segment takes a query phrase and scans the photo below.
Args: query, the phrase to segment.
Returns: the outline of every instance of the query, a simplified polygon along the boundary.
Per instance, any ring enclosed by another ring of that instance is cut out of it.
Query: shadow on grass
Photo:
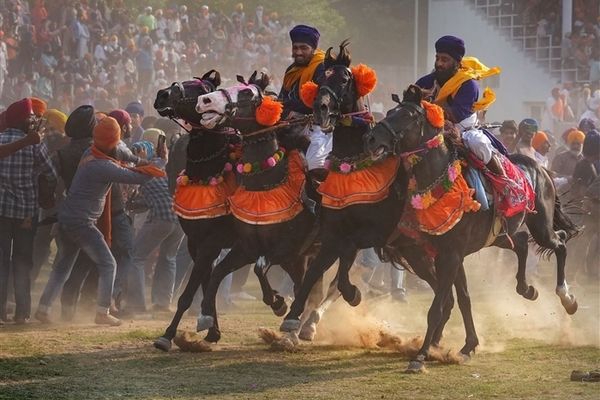
[[[193,354],[176,351],[166,354],[149,348],[114,350],[102,350],[90,353],[67,353],[41,357],[19,357],[0,360],[0,398],[92,399],[124,397],[131,398],[164,398],[186,399],[212,395],[219,396],[267,392],[272,389],[290,389],[297,385],[314,384],[317,391],[320,382],[344,379],[365,378],[382,373],[397,373],[404,369],[404,360],[391,353],[324,346],[311,348],[306,351],[292,354],[269,352],[257,346],[252,349],[235,349]]]

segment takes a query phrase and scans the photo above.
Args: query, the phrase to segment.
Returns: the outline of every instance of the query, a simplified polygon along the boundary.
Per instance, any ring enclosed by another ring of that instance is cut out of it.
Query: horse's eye
[[[344,79],[343,77],[343,82],[344,84],[348,83],[350,79],[346,77]]]

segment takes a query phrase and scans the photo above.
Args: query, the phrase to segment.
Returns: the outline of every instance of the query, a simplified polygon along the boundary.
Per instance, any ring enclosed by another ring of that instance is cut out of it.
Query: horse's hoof
[[[469,362],[471,359],[471,358],[470,354],[466,354],[461,352],[460,351],[459,356],[461,359],[459,363],[461,364]]]
[[[348,304],[354,307],[358,306],[361,302],[362,301],[362,297],[361,293],[359,289],[355,287],[355,291],[353,299],[352,298],[349,302],[348,300]]]
[[[538,299],[539,294],[536,288],[532,286],[529,286],[523,297],[529,300],[534,301]]]
[[[213,328],[209,328],[208,332],[204,340],[205,341],[209,343],[216,343],[220,340],[221,336],[220,331],[216,329]]]
[[[415,360],[411,361],[410,361],[404,373],[415,374],[428,372],[427,371],[425,367],[424,362]]]
[[[561,302],[566,311],[569,315],[571,315],[575,314],[578,309],[578,304],[574,297],[571,296],[570,299],[573,301],[570,301],[566,299],[561,299]]]
[[[280,327],[280,331],[285,332],[291,332],[299,330],[301,326],[301,321],[298,319],[285,319],[282,323]]]
[[[287,312],[288,308],[287,304],[282,299],[282,304],[278,307],[277,308],[273,308],[273,311],[276,316],[280,317],[284,316]]]
[[[211,316],[201,314],[198,318],[197,321],[197,332],[203,331],[212,328],[214,325],[214,318]]]
[[[316,336],[316,324],[312,323],[309,324],[305,323],[300,331],[299,336],[298,334],[299,339],[306,341],[313,341],[315,336]]]
[[[158,339],[154,341],[154,347],[160,350],[167,352],[171,349],[172,344],[170,340],[164,337],[159,337]]]

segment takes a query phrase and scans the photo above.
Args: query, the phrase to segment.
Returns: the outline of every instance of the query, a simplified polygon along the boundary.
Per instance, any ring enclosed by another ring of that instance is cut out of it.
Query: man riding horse
[[[486,99],[486,95],[491,92],[484,93],[484,99],[479,102],[479,87],[475,77],[464,69],[462,63],[465,52],[465,45],[462,39],[452,36],[442,36],[435,44],[436,53],[435,70],[431,73],[422,77],[416,82],[417,86],[421,87],[427,99],[437,104],[443,108],[446,119],[456,124],[461,132],[464,144],[472,152],[494,173],[503,175],[504,171],[497,155],[498,151],[492,144],[491,139],[480,130],[474,128],[477,123],[477,111],[486,109],[493,100]],[[485,77],[498,73],[499,69],[493,69]]]
[[[495,100],[495,95],[491,89],[486,88],[481,99],[479,99],[479,84],[475,81],[499,74],[499,67],[489,68],[473,57],[465,57],[465,45],[463,40],[457,37],[448,35],[437,40],[435,44],[436,53],[435,70],[431,73],[420,78],[415,84],[421,88],[426,99],[442,107],[444,111],[444,118],[455,124],[456,128],[460,131],[463,144],[470,152],[468,157],[469,165],[482,171],[492,184],[497,201],[496,210],[505,217],[513,215],[525,209],[531,211],[533,193],[529,184],[523,179],[522,174],[508,158],[508,151],[493,135],[477,127],[478,121],[477,112],[486,110]]]

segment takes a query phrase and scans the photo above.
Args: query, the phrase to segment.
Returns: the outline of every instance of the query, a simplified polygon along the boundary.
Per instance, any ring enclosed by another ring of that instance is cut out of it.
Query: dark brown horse
[[[251,170],[240,171],[240,188],[249,193],[271,192],[295,182],[299,174],[304,181],[304,169],[298,174],[298,157],[292,158],[294,151],[305,144],[298,135],[291,134],[278,136],[278,129],[270,128],[258,122],[256,117],[258,108],[266,101],[264,91],[269,82],[263,74],[259,80],[254,72],[248,83],[242,81],[237,85],[198,97],[196,111],[202,115],[201,123],[211,129],[218,126],[227,126],[238,130],[242,138],[242,165],[249,166]],[[255,269],[263,291],[263,301],[274,309],[279,316],[285,314],[287,306],[282,296],[272,289],[267,279],[266,274],[271,265],[280,265],[290,276],[297,292],[305,274],[304,256],[316,237],[317,227],[314,214],[302,206],[298,199],[291,199],[290,208],[296,208],[297,213],[291,213],[280,221],[263,222],[234,213],[233,229],[238,240],[228,255],[215,267],[202,303],[202,313],[198,321],[198,330],[213,329],[217,323],[215,296],[220,283],[226,275],[263,256],[265,262],[257,263]]]
[[[300,318],[304,310],[305,303],[313,286],[332,265],[335,261],[339,259],[338,280],[338,288],[345,300],[355,307],[361,300],[361,294],[358,288],[350,282],[349,271],[356,257],[358,250],[373,247],[383,247],[400,218],[401,211],[397,194],[394,190],[390,190],[388,195],[382,199],[374,202],[353,204],[340,208],[333,208],[322,206],[320,214],[320,234],[322,245],[318,254],[310,264],[300,291],[297,295],[280,329],[286,332],[294,332],[300,329]],[[324,62],[326,67],[325,79],[321,84],[313,106],[315,123],[321,126],[322,130],[333,134],[333,147],[329,159],[338,164],[342,163],[357,164],[371,158],[365,153],[363,145],[363,136],[369,129],[368,123],[346,126],[340,123],[344,115],[357,113],[363,110],[357,105],[359,98],[355,78],[350,68],[351,58],[347,47],[349,42],[345,41],[340,45],[339,54],[334,58],[329,48]]]
[[[534,298],[538,292],[525,281],[525,263],[528,234],[516,230],[524,221],[536,243],[544,250],[553,252],[557,258],[557,283],[556,292],[567,312],[572,315],[577,309],[577,302],[569,290],[565,278],[566,241],[578,233],[578,229],[561,210],[552,181],[548,173],[533,160],[525,156],[513,155],[510,160],[526,172],[535,192],[535,213],[521,213],[506,219],[506,232],[496,238],[492,245],[510,248],[511,237],[519,259],[517,278],[517,292],[528,298]],[[477,251],[484,247],[494,221],[494,210],[465,213],[460,221],[444,235],[426,235],[427,242],[436,249],[435,267],[438,285],[433,302],[428,312],[428,326],[423,345],[416,358],[409,365],[410,372],[422,370],[435,334],[445,322],[445,307],[453,285],[459,280],[466,286],[463,263],[464,257]],[[418,86],[411,86],[406,92],[402,103],[365,136],[365,149],[375,157],[390,153],[395,154],[413,151],[440,133],[440,129],[434,128],[428,121],[421,105],[422,93]],[[429,150],[423,157],[422,161],[413,166],[412,171],[419,189],[430,187],[448,168],[456,153],[451,142],[447,141],[443,145]],[[467,331],[467,342],[461,353],[468,355],[478,344],[473,327],[471,332]]]

